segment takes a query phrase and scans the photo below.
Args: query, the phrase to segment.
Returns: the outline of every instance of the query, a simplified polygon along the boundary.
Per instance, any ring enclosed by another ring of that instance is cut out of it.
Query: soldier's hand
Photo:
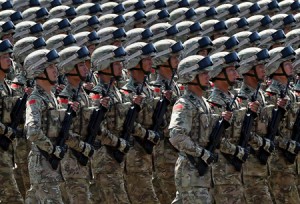
[[[153,143],[153,144],[157,144],[159,142],[160,138],[160,136],[158,132],[150,130],[147,130],[146,132],[145,139],[146,139]]]
[[[205,149],[203,149],[200,157],[201,157],[202,160],[208,165],[209,165],[215,161],[216,159],[214,154],[209,151]]]
[[[234,156],[235,156],[240,160],[243,162],[247,162],[246,161],[249,156],[249,149],[241,147],[242,146],[236,146],[236,150]]]
[[[81,152],[82,154],[87,157],[92,157],[94,153],[94,147],[91,145],[85,142],[81,141],[80,142],[79,146],[81,150]]]
[[[54,149],[52,154],[59,159],[63,159],[64,156],[67,150],[67,149],[66,145],[65,147],[59,146],[54,146]]]
[[[280,107],[285,109],[287,104],[288,100],[287,98],[278,98],[277,101],[277,105]]]
[[[139,105],[140,107],[142,103],[144,98],[144,97],[143,93],[142,95],[137,95],[133,96],[133,103]]]
[[[27,95],[30,95],[32,93],[33,89],[34,88],[28,87],[27,86],[24,90]]]
[[[251,111],[255,113],[257,113],[258,109],[260,105],[261,104],[257,101],[253,101],[255,102],[249,102],[248,105]]]
[[[72,109],[76,112],[80,109],[80,103],[76,101],[72,102],[69,102],[69,104],[70,104]]]
[[[297,141],[291,140],[287,143],[287,148],[286,148],[290,153],[298,155],[297,154],[299,153],[300,149],[300,145]]]
[[[164,98],[165,96],[170,102],[172,98],[172,90],[164,90],[163,93]]]
[[[130,148],[130,144],[125,140],[121,138],[119,138],[118,141],[116,148],[120,151],[124,153],[127,153],[128,152]]]
[[[110,98],[108,97],[102,97],[100,100],[100,104],[104,107],[108,109],[109,105]]]
[[[263,143],[262,148],[268,152],[268,153],[272,153],[275,149],[275,147],[274,142],[266,138],[263,138]]]
[[[92,90],[94,88],[94,84],[90,82],[87,82],[83,84],[84,89],[88,90]]]
[[[233,113],[229,111],[225,111],[223,112],[222,113],[222,117],[225,119],[223,120],[230,121],[231,118]]]

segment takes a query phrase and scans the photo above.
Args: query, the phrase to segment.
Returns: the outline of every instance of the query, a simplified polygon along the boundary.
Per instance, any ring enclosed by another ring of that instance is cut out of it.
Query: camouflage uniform
[[[124,103],[126,102],[124,97],[114,84],[112,84],[109,91],[108,96],[110,98],[109,107],[104,119],[101,124],[101,134],[96,139],[101,141],[102,147],[96,150],[95,153],[92,164],[92,168],[94,177],[94,181],[91,185],[92,201],[94,203],[121,203],[125,204],[130,203],[125,187],[124,174],[124,162],[118,163],[113,154],[114,151],[121,150],[130,146],[126,147],[127,143],[120,137],[122,132],[124,122],[127,111],[130,107],[131,103]],[[111,45],[100,47],[95,50],[91,60],[93,65],[93,71],[98,71],[100,76],[102,70],[114,67],[112,64],[114,62],[123,61],[122,56],[113,56],[103,60],[100,60],[101,57],[105,58],[105,56],[111,54],[118,47]],[[106,92],[109,84],[103,82],[99,76],[99,83],[94,87],[90,96],[93,101],[94,109],[100,106],[99,100],[102,94]],[[113,73],[110,77],[114,77]],[[123,47],[119,47],[120,50]]]
[[[14,161],[14,150],[13,143],[9,143],[8,149],[5,149],[1,144],[0,150],[1,160],[0,164],[1,168],[0,169],[0,180],[1,184],[0,193],[0,203],[23,203],[23,199],[18,187],[13,173]],[[12,129],[8,126],[11,122],[10,113],[12,111],[13,105],[16,101],[17,97],[14,97],[12,90],[9,85],[7,80],[5,78],[0,82],[1,108],[0,136],[1,141],[6,140],[12,142],[14,134]],[[8,40],[0,41],[1,52],[0,55],[7,54],[12,52],[12,46]],[[9,69],[0,66],[2,74]]]
[[[65,180],[63,188],[66,191],[67,195],[68,202],[73,203],[88,203],[90,194],[89,189],[89,183],[91,179],[91,170],[90,163],[85,166],[81,165],[78,161],[76,157],[77,152],[83,153],[86,151],[88,153],[93,151],[92,147],[84,142],[83,135],[85,135],[83,131],[87,125],[85,118],[86,111],[90,105],[88,96],[84,91],[82,87],[80,87],[77,100],[80,104],[80,109],[77,113],[77,117],[72,120],[71,134],[66,142],[69,148],[69,150],[66,154],[64,158],[61,162],[61,168],[63,176]],[[88,50],[85,46],[81,48],[76,46],[63,49],[60,53],[61,62],[58,64],[59,68],[63,69],[67,76],[71,70],[77,69],[76,77],[80,75],[81,76],[76,66],[81,62],[84,62],[89,59],[89,54]],[[63,108],[67,108],[69,100],[72,100],[72,96],[76,93],[78,87],[73,87],[69,82],[62,92],[58,95],[58,101]],[[70,62],[67,61],[75,55],[80,51],[78,50],[85,50],[86,54],[82,56],[77,57]],[[73,78],[73,75],[69,76]],[[79,79],[80,84],[81,79]]]
[[[27,131],[27,138],[31,143],[31,150],[28,157],[28,166],[31,186],[26,195],[26,203],[38,203],[40,202],[45,203],[49,202],[58,203],[63,203],[60,190],[59,185],[63,180],[60,165],[58,166],[57,170],[54,170],[45,156],[46,154],[61,158],[63,156],[62,152],[64,151],[61,146],[54,146],[63,117],[61,113],[58,109],[58,105],[53,93],[48,93],[38,85],[36,85],[32,93],[28,99],[26,110],[26,116],[25,127]],[[44,61],[46,54],[50,53],[50,50],[42,49],[32,53],[25,58],[24,65],[28,78],[33,78],[38,76],[50,65],[57,62],[58,55],[52,59],[48,58]],[[41,58],[40,62],[35,60]],[[41,152],[42,149],[45,153],[45,154]]]
[[[209,135],[212,129],[212,126],[218,117],[212,114],[210,106],[203,96],[198,96],[193,92],[187,89],[184,94],[178,99],[173,108],[171,119],[169,127],[170,133],[170,143],[180,151],[175,167],[175,172],[176,196],[172,203],[213,203],[212,188],[212,174],[211,176],[212,168],[209,161],[204,158],[211,158],[211,153],[205,149],[209,141]],[[211,67],[199,67],[199,70],[192,70],[185,74],[182,74],[185,69],[189,69],[205,57],[202,56],[192,55],[182,60],[179,64],[178,70],[179,76],[179,82],[183,83],[187,83],[191,81],[203,71],[208,71]],[[197,161],[201,159],[208,164],[208,171],[201,177],[197,169],[187,156],[188,155],[192,156]],[[192,77],[188,81],[189,73]]]
[[[291,136],[294,121],[296,117],[296,113],[299,108],[299,104],[296,101],[296,97],[294,93],[289,89],[287,95],[288,101],[286,108],[285,116],[279,125],[277,134],[276,135],[274,143],[275,143],[276,149],[270,160],[270,168],[271,174],[270,179],[270,183],[272,194],[276,203],[299,203],[300,200],[297,188],[297,180],[298,176],[296,161],[292,164],[287,161],[284,155],[284,150],[296,154],[292,151],[297,151],[289,148],[291,141],[292,143]],[[274,72],[282,67],[280,64],[288,60],[294,60],[294,51],[290,46],[285,48],[283,47],[278,47],[271,50],[270,51],[271,60],[268,64],[267,74],[277,76]],[[273,78],[271,84],[266,90],[268,97],[266,98],[269,103],[275,104],[281,92],[285,90],[286,85],[278,81]],[[281,51],[288,48],[291,52],[287,55],[281,57]],[[287,77],[286,73],[284,72],[285,76]]]

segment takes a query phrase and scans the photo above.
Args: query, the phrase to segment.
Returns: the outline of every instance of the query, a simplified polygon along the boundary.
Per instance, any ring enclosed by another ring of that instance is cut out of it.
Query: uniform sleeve
[[[43,102],[40,99],[32,97],[27,101],[26,112],[26,119],[25,126],[27,129],[27,139],[31,142],[38,146],[40,149],[45,151],[49,153],[50,155],[53,151],[53,145],[49,138],[44,133],[41,128],[41,119]]]
[[[203,149],[204,148],[200,147],[195,143],[192,140],[188,135],[190,133],[192,126],[193,120],[192,122],[193,116],[193,108],[192,106],[185,103],[184,100],[181,100],[177,101],[173,108],[171,119],[169,127],[170,133],[170,141],[173,146],[180,151],[181,151],[193,156],[198,157],[200,156]]]
[[[102,145],[105,145],[115,147],[117,144],[119,137],[113,134],[106,128],[105,127],[102,123],[101,126],[101,134],[98,134],[97,136],[98,140],[100,140]]]

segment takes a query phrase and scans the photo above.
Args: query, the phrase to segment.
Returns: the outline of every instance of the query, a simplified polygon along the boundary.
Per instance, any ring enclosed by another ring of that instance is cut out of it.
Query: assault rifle
[[[243,148],[247,148],[249,139],[250,139],[251,133],[252,128],[254,120],[257,116],[257,113],[253,112],[249,107],[244,118],[241,130],[241,134],[240,139],[238,145],[242,147]],[[239,171],[241,170],[242,164],[243,162],[235,156],[230,161],[237,171]],[[253,102],[257,100],[257,98],[259,91],[261,83],[258,83],[258,85],[256,89],[256,91],[251,97],[251,101]]]
[[[18,133],[17,128],[24,118],[24,112],[26,108],[26,104],[28,96],[28,95],[25,91],[23,95],[23,96],[17,99],[17,100],[10,114],[11,119],[11,123],[8,125],[7,126],[11,128],[17,132],[17,134],[23,134],[19,132]],[[8,138],[2,135],[1,137],[0,135],[0,145],[4,151],[7,151],[9,149],[9,145],[10,145],[12,141]],[[26,85],[27,83],[27,87],[32,87],[32,81],[28,80],[27,79]],[[15,135],[16,137],[19,135]]]
[[[214,152],[218,145],[219,146],[221,139],[222,136],[226,128],[227,129],[230,125],[230,123],[223,118],[222,119],[217,121],[209,137],[209,142],[205,149],[211,152],[215,158],[214,161],[216,162],[218,158],[218,155],[214,153]],[[198,171],[200,176],[202,176],[206,173],[208,168],[208,164],[200,158],[199,157],[197,162],[194,157],[191,155],[186,154],[190,162],[196,167]],[[235,95],[230,104],[226,104],[226,110],[232,112],[233,110],[233,105],[235,102],[237,96]]]
[[[293,127],[291,138],[291,140],[293,140],[297,143],[299,143],[300,137],[300,110],[297,111],[297,116],[295,121]],[[286,149],[285,149],[283,153],[284,153],[284,155],[288,162],[290,162],[292,164],[294,163],[296,158],[297,154],[293,154]]]
[[[165,97],[163,97],[163,98],[159,100],[152,116],[152,122],[153,124],[151,128],[150,129],[154,131],[158,132],[158,131],[160,127],[163,122],[165,113],[167,112],[167,108],[170,103],[170,101]],[[154,145],[153,143],[146,139],[143,142],[143,146],[145,150],[148,154],[152,154]],[[165,90],[171,90],[171,87],[173,79],[175,75],[175,71],[173,71],[171,79],[169,83],[165,82]]]
[[[271,120],[268,125],[267,129],[267,133],[266,138],[270,140],[272,142],[274,142],[275,137],[277,133],[278,129],[280,123],[283,118],[286,111],[285,109],[279,106],[277,109],[273,109],[272,112],[272,116]],[[258,158],[261,164],[266,164],[269,156],[270,156],[270,153],[266,151],[263,147],[260,147],[258,154]],[[286,95],[288,91],[290,82],[290,79],[288,79],[288,81],[284,91],[281,91],[280,96],[280,98],[284,98]]]
[[[134,126],[134,122],[135,122],[139,112],[140,112],[141,109],[139,105],[135,104],[133,105],[132,105],[128,111],[123,125],[123,129],[122,133],[120,137],[121,138],[129,142],[130,136],[132,133]],[[125,154],[122,152],[118,150],[116,150],[113,152],[114,158],[115,158],[117,162],[121,163],[124,159]],[[142,86],[138,89],[137,90],[136,94],[139,95],[141,95],[143,90],[144,85],[146,81],[147,77],[145,75]]]
[[[88,129],[88,132],[85,142],[93,146],[94,146],[95,140],[100,128],[100,126],[105,117],[105,113],[109,110],[101,105],[100,105],[98,109],[94,109],[91,115],[87,129]],[[81,165],[86,166],[88,162],[89,158],[82,154],[81,152],[73,151],[74,155],[76,156],[78,161]],[[108,96],[110,89],[114,80],[115,79],[111,78],[110,82],[106,90],[104,91],[103,89],[102,94],[103,98],[104,97]]]
[[[71,106],[69,103],[66,111],[65,114],[59,134],[56,141],[56,146],[65,147],[66,147],[66,144],[65,143],[68,138],[69,134],[69,132],[72,122],[73,119],[76,115],[76,113]],[[53,169],[56,170],[58,167],[59,163],[61,159],[57,157],[52,153],[53,154],[48,154],[46,151],[42,150],[39,148],[41,152],[49,162]],[[82,82],[81,81],[78,88],[72,97],[72,101],[78,101],[78,96],[82,86]]]

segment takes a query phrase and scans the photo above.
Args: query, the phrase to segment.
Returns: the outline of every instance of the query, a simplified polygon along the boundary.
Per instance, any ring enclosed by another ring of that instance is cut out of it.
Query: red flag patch
[[[100,99],[100,94],[94,94],[92,93],[90,97],[91,97],[92,100],[95,100]]]
[[[66,98],[59,98],[58,101],[60,104],[68,104],[68,99]]]
[[[184,106],[181,104],[176,104],[173,108],[174,111],[177,111],[183,109]]]
[[[160,92],[160,88],[159,87],[155,87],[153,91],[156,93],[159,93]]]
[[[13,83],[11,84],[11,88],[16,89],[17,89],[21,86],[20,85]]]
[[[28,103],[27,101],[28,105],[32,105],[36,103],[36,100],[35,99],[31,99],[33,100],[29,100]]]

